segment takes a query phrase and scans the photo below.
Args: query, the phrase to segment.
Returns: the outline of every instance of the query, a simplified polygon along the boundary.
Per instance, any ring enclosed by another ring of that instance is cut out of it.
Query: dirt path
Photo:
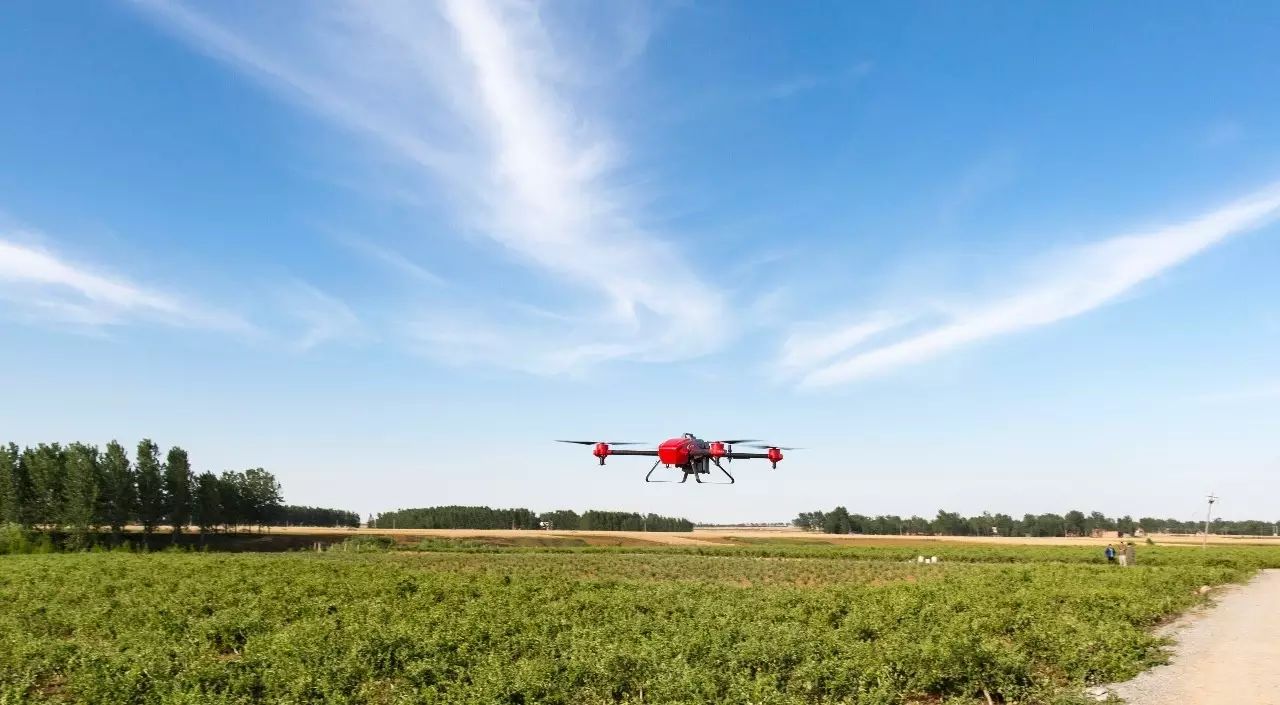
[[[1245,586],[1230,588],[1218,597],[1215,606],[1178,622],[1171,634],[1177,641],[1171,663],[1151,670],[1128,682],[1110,687],[1110,691],[1131,705],[1280,705],[1280,570],[1266,570]]]

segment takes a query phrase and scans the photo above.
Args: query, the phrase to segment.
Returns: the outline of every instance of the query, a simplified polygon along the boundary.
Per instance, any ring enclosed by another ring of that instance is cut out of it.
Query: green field
[[[1280,566],[1278,548],[1139,548],[1139,568],[1123,569],[1102,564],[1097,550],[1066,547],[937,546],[928,552],[943,559],[937,566],[916,564],[916,548],[840,548],[773,543],[681,550],[496,548],[469,542],[430,541],[418,552],[331,551],[323,554],[84,553],[0,556],[0,703],[39,702],[134,703],[409,703],[821,702],[896,703],[1072,702],[1085,684],[1127,678],[1160,658],[1160,642],[1150,629],[1201,600],[1196,588],[1244,579],[1260,566]]]

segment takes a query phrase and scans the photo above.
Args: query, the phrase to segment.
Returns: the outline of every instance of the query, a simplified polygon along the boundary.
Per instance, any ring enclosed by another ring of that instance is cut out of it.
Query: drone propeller
[[[556,442],[559,442],[575,444],[591,446],[597,445],[599,443],[604,443],[611,446],[618,445],[647,445],[643,442],[624,442],[602,441],[590,441],[568,440],[561,440],[557,439]]]
[[[779,450],[784,450],[788,451],[805,449],[801,447],[788,447],[755,443],[747,443],[746,446],[754,448],[765,449],[775,448]]]
[[[718,440],[714,442],[723,443],[726,447],[726,462],[732,462],[733,458],[732,451],[735,444],[745,443],[758,440],[759,439],[726,439],[724,440]]]

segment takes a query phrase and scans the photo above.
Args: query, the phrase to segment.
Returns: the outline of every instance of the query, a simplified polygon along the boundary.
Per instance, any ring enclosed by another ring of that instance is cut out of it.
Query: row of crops
[[[0,702],[171,703],[531,703],[698,702],[805,703],[1064,702],[1088,683],[1124,679],[1160,658],[1153,626],[1199,601],[1198,587],[1243,579],[1257,566],[1280,565],[1280,549],[1235,547],[1209,550],[1151,547],[1132,570],[1108,566],[1075,548],[948,546],[941,564],[919,565],[897,549],[834,549],[830,547],[753,545],[709,548],[711,554],[677,550],[475,551],[245,555],[181,553],[28,555],[0,557]]]

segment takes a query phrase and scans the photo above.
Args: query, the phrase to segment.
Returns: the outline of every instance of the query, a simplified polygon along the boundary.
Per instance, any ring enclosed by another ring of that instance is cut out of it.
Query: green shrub
[[[0,526],[0,555],[33,553],[33,543],[28,534],[19,524],[7,523]]]
[[[354,552],[382,552],[387,551],[395,547],[395,541],[392,537],[376,535],[361,535],[348,538],[341,542],[330,545],[326,550],[331,551]]]
[[[1066,703],[1087,684],[1125,679],[1158,660],[1162,641],[1150,629],[1203,599],[1196,588],[1246,578],[1256,566],[1276,563],[1276,548],[1146,549],[1133,569],[1113,570],[1085,551],[1012,547],[940,547],[941,564],[907,562],[898,548],[758,554],[747,551],[701,555],[685,550],[506,550],[391,553],[389,537],[358,536],[322,554],[87,553],[0,557],[0,703],[388,703],[392,702],[481,703],[748,702],[797,705],[819,702],[870,705],[985,702],[984,690],[995,702]]]

